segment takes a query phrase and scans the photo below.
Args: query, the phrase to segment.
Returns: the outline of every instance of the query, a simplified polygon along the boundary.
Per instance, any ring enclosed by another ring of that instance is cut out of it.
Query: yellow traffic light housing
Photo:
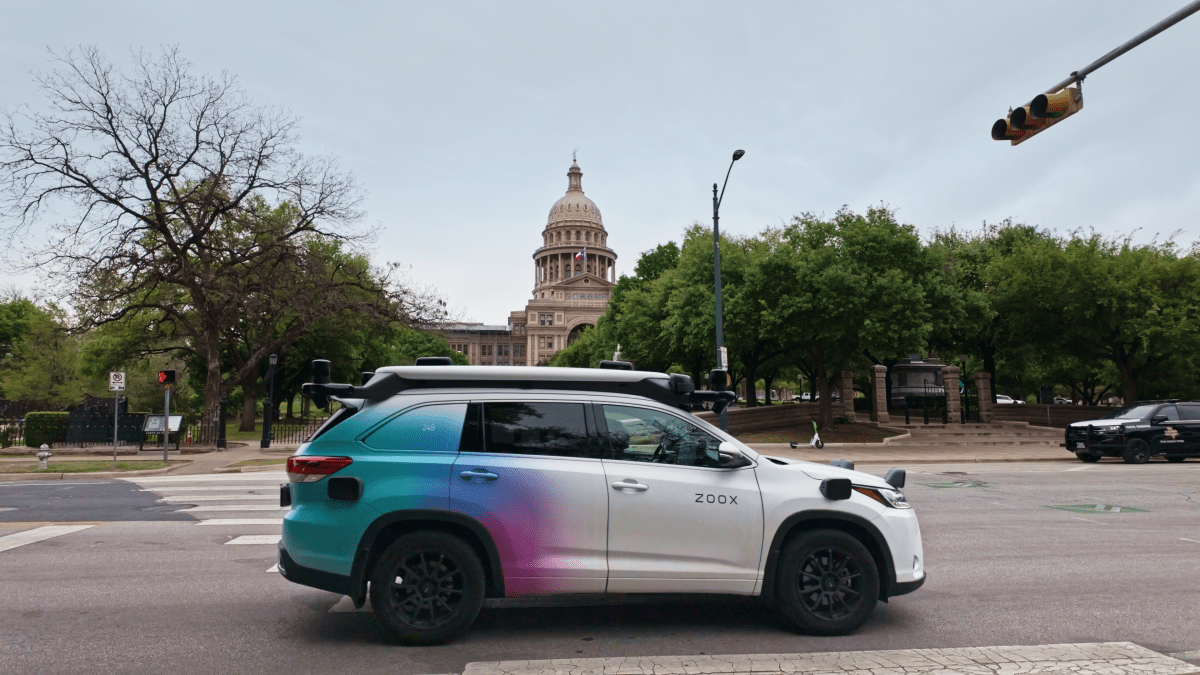
[[[1014,146],[1081,110],[1083,105],[1081,88],[1068,86],[1056,92],[1038,95],[1028,104],[1012,110],[1006,118],[998,120],[994,123],[991,133],[993,140],[1008,140]]]

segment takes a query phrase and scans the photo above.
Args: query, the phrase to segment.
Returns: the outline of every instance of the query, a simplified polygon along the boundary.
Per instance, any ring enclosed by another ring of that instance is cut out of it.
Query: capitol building
[[[540,245],[534,252],[532,298],[523,310],[510,312],[507,325],[450,324],[440,330],[455,350],[467,356],[471,365],[545,365],[557,353],[573,342],[585,327],[593,326],[604,312],[616,282],[616,253],[610,248],[600,212],[595,203],[584,194],[581,183],[582,171],[574,160],[567,173],[568,183],[566,194],[551,206]]]

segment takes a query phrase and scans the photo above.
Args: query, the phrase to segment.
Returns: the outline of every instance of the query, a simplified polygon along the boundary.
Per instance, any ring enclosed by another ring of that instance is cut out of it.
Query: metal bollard
[[[40,452],[36,455],[39,461],[38,466],[39,469],[48,469],[48,460],[52,455],[49,451],[49,445],[44,443],[40,448]]]

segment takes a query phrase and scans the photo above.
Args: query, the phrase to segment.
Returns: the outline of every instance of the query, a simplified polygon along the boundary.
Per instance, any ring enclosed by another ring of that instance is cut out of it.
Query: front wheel
[[[815,447],[818,449],[822,449],[824,446],[823,440],[817,439],[815,442]]]
[[[776,603],[779,616],[792,630],[806,634],[828,636],[849,634],[861,626],[871,615],[879,595],[879,574],[873,558],[865,546],[851,535],[837,530],[816,530],[796,536],[786,545],[781,555],[776,586]]]
[[[475,619],[483,604],[485,579],[482,565],[475,551],[458,537],[440,532],[418,532],[400,537],[387,548],[376,564],[371,575],[370,597],[373,613],[402,643],[410,645],[443,644],[464,631]]]
[[[1143,439],[1131,439],[1127,443],[1123,453],[1123,458],[1126,463],[1133,464],[1143,464],[1149,461],[1150,454],[1148,444]]]
[[[1080,460],[1084,462],[1091,463],[1098,462],[1102,455],[1086,452],[1079,451],[1075,453]]]

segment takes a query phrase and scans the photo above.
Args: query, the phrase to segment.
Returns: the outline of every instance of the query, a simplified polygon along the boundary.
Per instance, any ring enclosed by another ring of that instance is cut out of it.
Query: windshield
[[[1136,405],[1120,408],[1104,416],[1100,419],[1115,419],[1119,418],[1134,419],[1142,419],[1149,416],[1154,409],[1157,408],[1157,405]]]

